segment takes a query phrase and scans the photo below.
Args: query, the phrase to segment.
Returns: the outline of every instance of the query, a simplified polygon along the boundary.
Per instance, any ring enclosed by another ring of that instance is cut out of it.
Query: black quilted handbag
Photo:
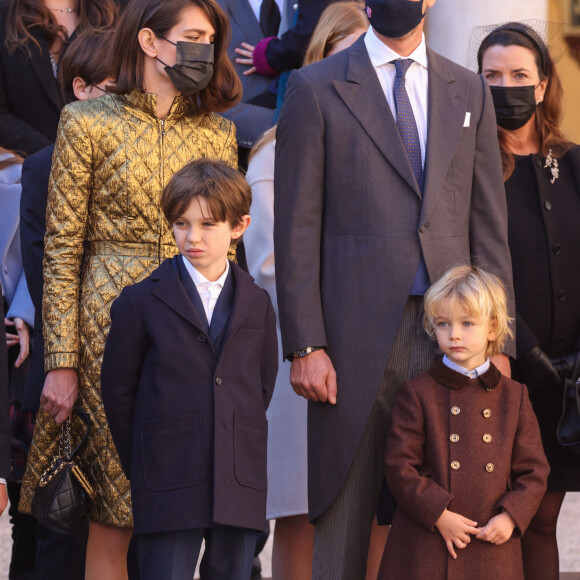
[[[577,454],[580,454],[580,351],[577,351],[574,367],[570,378],[564,378],[564,390],[563,409],[557,430],[557,437],[561,446]]]
[[[32,502],[32,514],[40,523],[53,531],[65,534],[71,534],[75,531],[79,521],[85,513],[85,503],[87,495],[94,500],[94,492],[75,460],[76,455],[88,437],[90,429],[90,419],[84,411],[75,407],[72,411],[81,418],[86,426],[85,432],[79,444],[72,451],[71,436],[71,419],[67,418],[63,424],[59,455],[55,457],[41,477]]]

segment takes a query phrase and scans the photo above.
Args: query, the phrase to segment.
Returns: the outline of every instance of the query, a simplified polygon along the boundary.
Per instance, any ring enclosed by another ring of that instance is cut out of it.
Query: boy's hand
[[[304,357],[293,359],[291,364],[290,381],[296,393],[312,401],[328,402],[332,404],[336,404],[337,389],[336,373],[330,359],[323,348],[315,351]]]
[[[449,553],[455,560],[457,557],[454,546],[461,549],[465,548],[471,541],[470,534],[476,535],[481,529],[477,528],[477,523],[457,513],[445,509],[440,517],[435,524],[435,526],[445,541]]]
[[[513,531],[516,526],[516,523],[508,512],[503,512],[490,519],[486,526],[480,529],[475,538],[498,545],[500,545],[508,541],[512,535]]]

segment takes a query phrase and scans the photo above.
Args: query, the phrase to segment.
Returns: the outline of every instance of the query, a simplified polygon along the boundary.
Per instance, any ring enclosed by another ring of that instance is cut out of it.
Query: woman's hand
[[[449,553],[455,560],[457,557],[454,547],[464,549],[471,540],[470,534],[476,535],[481,531],[476,527],[477,523],[457,513],[445,509],[440,517],[435,524],[435,526],[443,538],[447,547]]]
[[[240,48],[236,48],[235,51],[238,55],[239,54],[245,58],[235,58],[236,63],[244,65],[251,67],[242,73],[246,76],[256,73],[256,69],[253,65],[253,52],[255,47],[247,43],[242,42]]]
[[[508,541],[512,535],[513,531],[516,526],[515,522],[508,512],[503,512],[490,519],[486,526],[480,529],[479,533],[476,536],[476,538],[496,545],[500,545]]]
[[[29,343],[30,333],[28,325],[20,318],[16,317],[12,320],[5,318],[5,323],[6,327],[13,326],[17,334],[6,333],[6,339],[7,347],[10,348],[18,344],[20,345],[20,351],[14,366],[17,368],[22,364],[29,354]]]
[[[46,412],[50,414],[55,419],[56,423],[61,423],[72,414],[72,408],[78,397],[78,377],[76,369],[66,368],[52,370],[47,374],[40,400],[40,402]]]

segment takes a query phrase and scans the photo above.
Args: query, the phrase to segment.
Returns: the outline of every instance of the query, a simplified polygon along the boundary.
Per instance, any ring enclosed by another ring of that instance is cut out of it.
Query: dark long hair
[[[219,5],[213,0],[133,0],[124,11],[116,30],[113,45],[113,75],[116,83],[108,89],[116,94],[126,94],[135,89],[144,90],[144,69],[145,57],[138,40],[139,31],[149,27],[157,37],[164,37],[179,21],[182,10],[192,5],[200,8],[207,16],[215,30],[214,47],[214,73],[207,87],[189,99],[201,113],[225,111],[239,102],[242,92],[241,83],[227,55],[227,49],[231,36],[231,28],[227,17]]]
[[[6,46],[11,53],[17,48],[22,48],[30,57],[29,43],[33,43],[41,50],[41,46],[32,34],[32,30],[40,28],[46,37],[49,47],[57,40],[65,42],[68,38],[66,30],[58,24],[53,12],[44,4],[43,0],[7,0],[8,7],[5,25]],[[118,11],[117,5],[114,0],[76,0],[75,9],[78,21],[76,30],[78,34],[86,28],[106,28],[112,26]]]
[[[563,90],[556,68],[548,50],[542,39],[534,30],[522,23],[513,22],[501,26],[492,31],[483,41],[478,52],[478,69],[481,74],[483,56],[488,49],[493,46],[520,46],[528,49],[533,53],[540,81],[548,80],[547,88],[542,102],[537,105],[535,115],[535,127],[540,146],[540,153],[546,157],[551,148],[553,157],[559,158],[574,145],[564,135],[560,127],[562,112],[561,106]],[[498,126],[498,136],[502,159],[504,181],[508,179],[514,171],[515,163],[513,155],[508,149],[509,131]]]

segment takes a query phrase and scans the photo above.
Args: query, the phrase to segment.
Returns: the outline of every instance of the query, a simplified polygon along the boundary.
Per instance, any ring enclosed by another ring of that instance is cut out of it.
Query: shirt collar
[[[483,363],[474,369],[470,370],[467,369],[450,360],[445,354],[442,361],[448,368],[453,370],[470,378],[476,378],[484,373],[489,369],[490,365],[490,360],[488,359]]]
[[[223,288],[230,269],[229,260],[226,259],[226,267],[224,273],[216,281],[212,282],[210,281],[204,276],[182,255],[183,262],[195,285],[198,287],[203,284],[207,284],[210,286],[214,285],[218,285]]]
[[[403,57],[394,51],[380,40],[371,26],[365,34],[364,41],[373,67],[376,68],[398,59],[411,59],[425,68],[428,68],[427,63],[427,57],[425,37],[423,33],[421,42],[417,48],[407,57]]]

